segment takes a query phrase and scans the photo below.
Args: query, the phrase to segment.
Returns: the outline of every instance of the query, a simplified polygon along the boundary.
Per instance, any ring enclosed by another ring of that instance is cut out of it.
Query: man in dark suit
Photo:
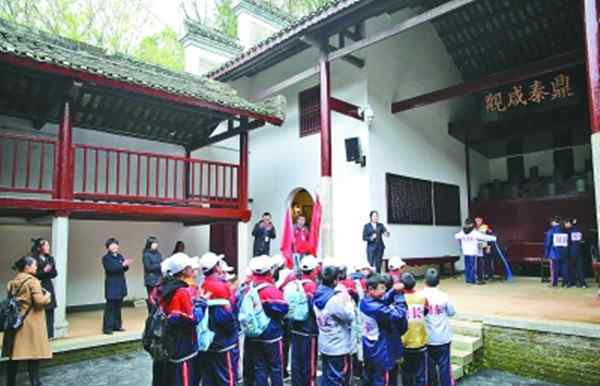
[[[363,239],[367,244],[367,256],[369,264],[375,268],[378,273],[381,273],[382,260],[385,247],[383,240],[383,236],[388,237],[391,235],[390,234],[384,225],[379,222],[379,216],[377,211],[370,211],[370,222],[364,225],[363,230]]]
[[[116,331],[125,331],[122,327],[121,309],[123,300],[127,295],[127,286],[124,273],[128,270],[132,260],[124,258],[119,252],[119,242],[114,238],[109,238],[105,244],[108,253],[103,257],[102,261],[106,276],[105,279],[105,294],[106,302],[103,320],[103,333],[109,335]]]
[[[252,232],[252,236],[254,237],[253,252],[253,256],[270,255],[270,241],[276,238],[275,228],[272,223],[271,216],[270,212],[265,212],[262,217],[261,221],[256,224]]]

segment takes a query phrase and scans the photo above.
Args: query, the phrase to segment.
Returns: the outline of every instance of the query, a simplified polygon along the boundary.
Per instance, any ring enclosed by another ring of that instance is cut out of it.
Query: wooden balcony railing
[[[244,180],[239,165],[219,162],[122,149],[80,144],[74,144],[70,155],[73,159],[73,197],[78,200],[115,202],[184,205],[191,205],[226,208],[246,208],[242,204],[243,192],[242,185]],[[16,134],[0,133],[0,192],[36,193],[48,195],[53,194],[57,186],[57,169],[58,161],[57,140]]]
[[[55,167],[56,147],[56,140],[25,135],[5,133],[0,133],[0,191],[9,192],[51,194],[54,183],[53,179]]]

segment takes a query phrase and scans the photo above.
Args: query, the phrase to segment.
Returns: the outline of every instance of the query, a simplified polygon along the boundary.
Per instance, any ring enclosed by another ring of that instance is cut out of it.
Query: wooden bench
[[[453,276],[456,274],[455,267],[455,263],[461,258],[458,256],[441,256],[439,257],[402,257],[402,260],[409,266],[418,266],[433,265],[437,265],[440,275],[444,274],[446,265],[449,264],[450,268],[450,275]]]

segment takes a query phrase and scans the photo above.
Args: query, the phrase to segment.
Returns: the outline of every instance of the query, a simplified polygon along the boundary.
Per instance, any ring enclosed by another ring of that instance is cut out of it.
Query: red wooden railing
[[[0,191],[8,192],[37,193],[47,194],[52,193],[55,167],[56,147],[57,140],[18,134],[0,133]]]
[[[191,205],[206,204],[225,207],[240,207],[239,170],[239,165],[182,157],[88,145],[76,144],[74,148],[75,166],[75,197],[82,200],[168,203]]]

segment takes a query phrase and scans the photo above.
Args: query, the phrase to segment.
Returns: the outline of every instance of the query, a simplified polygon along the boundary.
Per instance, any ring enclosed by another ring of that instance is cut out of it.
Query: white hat
[[[282,255],[278,254],[272,256],[272,261],[273,267],[282,267],[286,264],[286,260]]]
[[[221,268],[222,268],[224,272],[230,273],[234,271],[236,269],[233,267],[228,265],[228,263],[224,260],[222,259],[220,262]]]
[[[249,263],[249,267],[252,272],[256,274],[262,275],[267,273],[272,270],[273,266],[272,258],[266,255],[263,255],[252,258]]]
[[[197,257],[191,258],[185,253],[176,253],[161,263],[161,271],[165,274],[175,275],[183,271],[186,267],[190,267],[196,270],[199,266],[199,262]]]
[[[401,258],[397,256],[392,256],[394,257],[390,257],[388,262],[388,266],[390,270],[395,270],[403,268],[406,264]]]
[[[346,268],[346,266],[344,262],[339,259],[337,259],[330,257],[325,257],[323,260],[322,264],[323,268],[327,267],[329,266],[339,268],[337,269],[342,269]]]
[[[369,269],[373,271],[375,269],[366,261],[362,260],[360,263],[356,264],[356,269],[358,270]]]
[[[303,271],[311,271],[315,269],[318,265],[318,261],[315,257],[311,255],[307,255],[302,258],[300,262],[300,269]]]
[[[218,255],[212,252],[208,252],[201,256],[199,260],[199,264],[201,269],[202,269],[203,273],[205,273],[209,271],[222,261],[223,255]]]

